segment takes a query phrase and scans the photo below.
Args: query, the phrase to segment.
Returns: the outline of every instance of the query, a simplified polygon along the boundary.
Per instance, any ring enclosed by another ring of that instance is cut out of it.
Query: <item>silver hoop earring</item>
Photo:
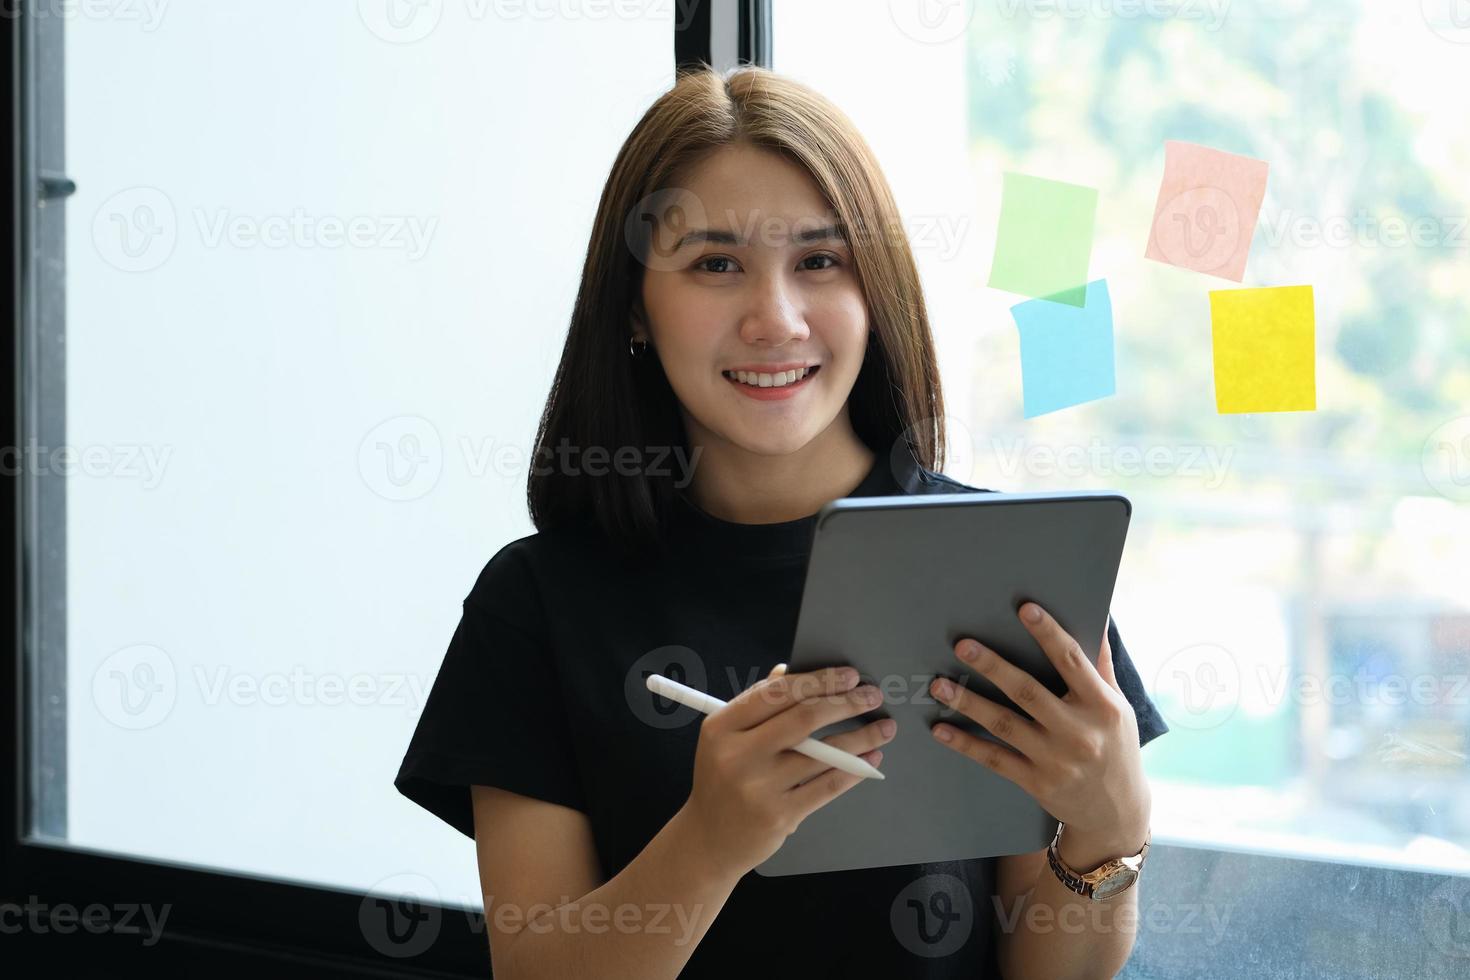
[[[647,354],[649,346],[649,342],[645,341],[639,342],[630,338],[628,347],[630,356],[636,360],[642,360]]]

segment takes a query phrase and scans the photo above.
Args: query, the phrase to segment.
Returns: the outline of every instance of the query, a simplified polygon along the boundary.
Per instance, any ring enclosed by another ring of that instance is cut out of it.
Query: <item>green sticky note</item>
[[[1315,321],[1313,287],[1297,286],[1209,291],[1217,413],[1238,413],[1316,410],[1315,362]]]
[[[988,286],[1034,298],[1043,298],[1077,307],[1084,307],[1097,200],[1097,189],[1007,171],[1003,177],[1002,202],[994,254]]]

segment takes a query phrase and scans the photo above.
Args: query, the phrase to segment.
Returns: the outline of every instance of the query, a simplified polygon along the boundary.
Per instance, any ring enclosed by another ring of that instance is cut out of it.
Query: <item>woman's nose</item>
[[[793,339],[804,339],[809,333],[802,310],[793,302],[791,289],[778,281],[768,280],[752,293],[750,306],[742,318],[741,327],[742,339],[749,344],[763,343],[774,346]]]

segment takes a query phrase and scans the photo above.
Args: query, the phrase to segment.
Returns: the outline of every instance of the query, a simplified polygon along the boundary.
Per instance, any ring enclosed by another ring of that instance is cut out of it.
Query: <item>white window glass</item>
[[[1470,86],[1470,23],[1449,4],[1307,3],[777,3],[773,67],[820,88],[848,112],[877,151],[903,211],[925,286],[942,361],[958,479],[1004,491],[1120,488],[1136,506],[1113,610],[1131,654],[1173,731],[1144,750],[1153,785],[1156,841],[1458,875],[1470,872],[1470,746],[1470,317],[1470,192],[1464,178],[1470,155],[1463,94]],[[988,287],[1005,171],[1096,187],[1099,195],[1089,279],[1106,279],[1114,305],[1116,395],[1029,419],[1023,418],[1019,336],[1009,308],[1025,298]],[[1219,415],[1214,401],[1209,290],[1310,283],[1316,296],[1316,411]],[[1241,284],[1144,259],[1168,139],[1199,143],[1268,161],[1270,180]]]
[[[673,82],[673,6],[216,0],[75,7],[65,24],[67,172],[79,189],[67,203],[66,438],[80,458],[67,482],[66,842],[83,847],[365,890],[411,872],[447,901],[480,904],[473,843],[397,794],[391,783],[475,575],[502,543],[531,532],[523,496],[532,438],[566,330],[595,206],[618,146],[649,103]]]

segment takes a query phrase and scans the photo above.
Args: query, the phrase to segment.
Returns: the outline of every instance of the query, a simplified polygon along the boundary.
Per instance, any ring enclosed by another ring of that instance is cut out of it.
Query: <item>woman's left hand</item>
[[[1079,644],[1044,610],[1034,603],[1025,603],[1017,613],[1066,683],[1069,692],[1060,699],[1030,675],[974,639],[961,639],[954,648],[960,661],[980,673],[1027,713],[1030,719],[945,678],[937,678],[929,688],[937,700],[976,722],[1014,749],[977,737],[941,722],[932,727],[933,735],[946,745],[1015,783],[1072,832],[1097,840],[1131,841],[1146,834],[1150,813],[1150,791],[1144,775],[1135,712],[1116,682],[1106,629],[1096,667],[1085,655]]]

